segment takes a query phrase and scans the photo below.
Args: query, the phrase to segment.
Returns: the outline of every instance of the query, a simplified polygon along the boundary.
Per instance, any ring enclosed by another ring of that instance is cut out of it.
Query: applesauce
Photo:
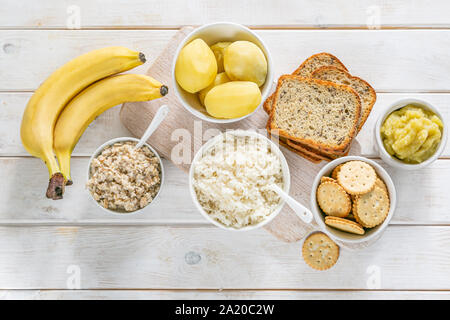
[[[436,114],[419,106],[410,104],[393,112],[386,118],[381,127],[381,136],[385,149],[390,155],[410,164],[418,164],[430,158],[436,151],[441,140],[443,131],[443,122]]]

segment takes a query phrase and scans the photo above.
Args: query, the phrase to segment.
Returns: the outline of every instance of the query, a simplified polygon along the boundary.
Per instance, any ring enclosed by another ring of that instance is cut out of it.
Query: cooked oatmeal
[[[161,183],[161,166],[159,160],[155,155],[148,147],[144,146],[135,151],[133,149],[137,142],[131,141],[127,142],[120,142],[105,148],[98,157],[94,158],[91,164],[90,171],[90,178],[87,183],[87,187],[95,200],[103,207],[111,210],[131,212],[144,207],[150,203],[158,193]]]

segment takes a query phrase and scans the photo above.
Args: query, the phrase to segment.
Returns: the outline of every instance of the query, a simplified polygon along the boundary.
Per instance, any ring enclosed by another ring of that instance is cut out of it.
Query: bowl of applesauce
[[[447,139],[447,125],[442,115],[436,107],[425,101],[417,99],[402,99],[390,105],[379,117],[375,127],[376,144],[381,158],[388,164],[399,169],[412,170],[423,168],[429,165],[437,159],[443,153]]]

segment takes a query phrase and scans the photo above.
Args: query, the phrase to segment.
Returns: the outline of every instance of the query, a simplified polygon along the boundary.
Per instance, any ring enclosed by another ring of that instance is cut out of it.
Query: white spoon
[[[159,126],[168,114],[170,108],[166,105],[162,105],[158,110],[148,127],[143,135],[140,139],[139,142],[135,145],[134,150],[138,149],[144,145],[148,139]]]
[[[293,210],[304,222],[308,224],[312,222],[313,216],[311,211],[294,199],[290,196],[283,190],[275,184],[273,184],[272,186],[271,184],[271,189],[277,193]]]

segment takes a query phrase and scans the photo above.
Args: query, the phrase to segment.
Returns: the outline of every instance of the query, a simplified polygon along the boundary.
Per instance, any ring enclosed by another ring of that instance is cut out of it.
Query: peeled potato
[[[204,101],[207,112],[212,116],[218,118],[232,119],[242,117],[252,112],[257,108],[261,101],[261,93],[257,84],[249,81],[233,81],[215,86],[207,93]]]
[[[258,87],[264,84],[267,74],[267,62],[264,54],[260,48],[252,42],[246,41],[236,41],[229,45],[224,52],[224,69],[228,76],[231,80],[250,81],[257,83]]]
[[[221,84],[231,81],[228,77],[225,72],[222,72],[217,74],[213,83],[206,88],[201,90],[198,94],[199,99],[202,105],[204,105],[204,100],[206,96],[207,93],[214,87]]]
[[[213,52],[202,39],[197,39],[187,44],[180,52],[175,67],[175,77],[178,84],[186,91],[190,93],[195,93],[209,86],[214,80],[217,73],[217,63]]]
[[[233,42],[218,42],[210,47],[214,54],[216,59],[218,70],[217,72],[219,73],[224,71],[224,66],[223,62],[224,50]]]

